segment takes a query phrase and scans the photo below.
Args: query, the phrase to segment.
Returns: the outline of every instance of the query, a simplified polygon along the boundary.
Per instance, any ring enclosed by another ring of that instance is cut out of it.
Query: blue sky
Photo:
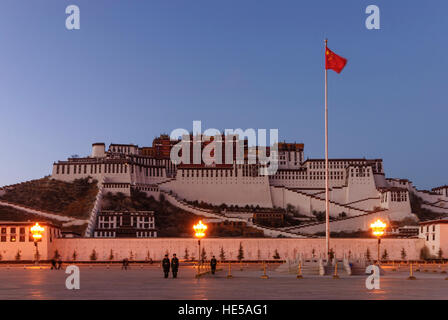
[[[64,159],[73,154],[88,155],[93,142],[150,144],[155,136],[179,128],[192,129],[192,120],[201,120],[204,128],[278,128],[281,140],[304,142],[306,157],[324,157],[323,39],[328,36],[330,49],[350,60],[341,75],[329,71],[330,157],[354,157],[383,158],[387,176],[409,178],[421,189],[448,183],[448,172],[446,168],[448,132],[446,126],[448,115],[446,96],[448,3],[443,0],[421,1],[334,1],[198,0],[168,1],[2,0],[0,7],[0,130],[1,137],[0,186],[41,177],[50,173],[53,161]],[[81,30],[69,31],[65,28],[65,7],[71,4],[79,5],[81,13]],[[365,29],[365,7],[374,3],[381,9],[381,30]]]

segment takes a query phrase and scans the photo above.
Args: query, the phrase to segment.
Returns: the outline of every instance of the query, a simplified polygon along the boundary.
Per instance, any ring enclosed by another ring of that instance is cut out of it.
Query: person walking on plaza
[[[51,260],[51,270],[54,270],[52,269],[56,270],[57,269],[56,262],[56,261],[53,257]]]
[[[128,269],[129,262],[127,258],[124,258],[122,261],[122,271],[123,269],[126,270]]]
[[[215,274],[217,263],[217,261],[214,255],[210,261],[211,271],[212,274]]]
[[[57,263],[57,270],[60,270],[62,266],[62,260],[59,256]]]
[[[173,254],[173,257],[171,261],[171,268],[172,270],[173,278],[177,278],[177,276],[179,265],[179,261],[175,254]]]
[[[166,254],[164,259],[162,261],[162,266],[164,273],[164,277],[167,278],[168,278],[170,269],[170,261],[168,257],[168,254]]]

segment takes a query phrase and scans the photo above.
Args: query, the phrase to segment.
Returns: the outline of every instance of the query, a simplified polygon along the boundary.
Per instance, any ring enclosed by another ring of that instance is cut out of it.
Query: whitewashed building
[[[438,258],[440,252],[442,255],[442,257],[446,257],[448,253],[448,217],[443,219],[420,222],[419,238],[425,239],[425,243],[429,250],[431,255]]]

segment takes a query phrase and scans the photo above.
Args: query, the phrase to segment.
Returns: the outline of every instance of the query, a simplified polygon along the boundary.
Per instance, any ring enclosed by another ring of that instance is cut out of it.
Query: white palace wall
[[[273,204],[276,207],[286,208],[287,205],[290,204],[297,208],[301,214],[309,216],[314,216],[312,211],[325,212],[325,198],[317,198],[301,192],[299,191],[294,191],[281,187],[271,187],[271,193]],[[337,216],[344,211],[348,216],[353,216],[367,213],[366,212],[358,209],[345,207],[345,206],[337,204],[330,202],[330,211],[332,216]]]
[[[54,250],[57,249],[64,259],[72,260],[73,251],[77,251],[77,261],[89,261],[93,250],[97,253],[98,259],[108,261],[112,249],[114,256],[114,260],[121,260],[132,256],[134,260],[144,260],[148,257],[154,260],[159,260],[167,253],[171,254],[176,253],[180,258],[184,257],[187,248],[189,255],[198,258],[198,245],[196,239],[182,238],[123,239],[79,238],[61,238],[55,240]],[[243,247],[245,260],[271,259],[276,249],[279,252],[281,259],[296,259],[301,253],[304,258],[312,257],[313,248],[316,256],[323,256],[325,249],[325,239],[298,239],[291,238],[287,239],[249,238],[206,238],[201,241],[201,246],[205,249],[208,259],[214,254],[218,259],[222,247],[228,260],[236,260],[240,243]],[[333,238],[331,242],[331,247],[339,259],[350,252],[352,257],[364,257],[368,247],[373,258],[377,249],[377,239],[349,239]],[[420,250],[424,245],[424,239],[382,239],[381,250],[386,249],[390,259],[401,259],[401,249],[405,249],[408,259],[419,259]]]
[[[269,181],[267,176],[253,177],[244,177],[240,175],[231,177],[180,177],[178,172],[176,180],[169,181],[160,185],[160,188],[167,191],[173,191],[181,200],[185,199],[189,201],[200,201],[216,205],[220,205],[224,203],[228,205],[238,205],[240,206],[251,205],[263,207],[272,207],[272,201],[270,195]]]

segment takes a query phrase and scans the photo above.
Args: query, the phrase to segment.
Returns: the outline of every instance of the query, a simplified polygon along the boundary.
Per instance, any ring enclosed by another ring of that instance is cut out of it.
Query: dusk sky
[[[150,145],[154,137],[177,128],[192,130],[192,120],[201,120],[204,128],[277,128],[280,140],[305,143],[305,157],[322,158],[324,154],[324,40],[328,36],[330,49],[349,60],[341,75],[329,70],[330,158],[383,158],[387,177],[409,178],[419,188],[430,188],[448,183],[448,148],[447,59],[448,2],[444,0],[418,1],[344,1],[188,0],[151,1],[47,0],[43,1],[2,0],[0,4],[0,131],[1,137],[0,186],[43,177],[51,173],[52,162],[74,155],[88,156],[93,142],[135,143],[141,146]],[[376,4],[381,10],[380,30],[369,30],[365,28],[366,6]],[[65,8],[71,4],[80,6],[81,30],[67,30]]]

